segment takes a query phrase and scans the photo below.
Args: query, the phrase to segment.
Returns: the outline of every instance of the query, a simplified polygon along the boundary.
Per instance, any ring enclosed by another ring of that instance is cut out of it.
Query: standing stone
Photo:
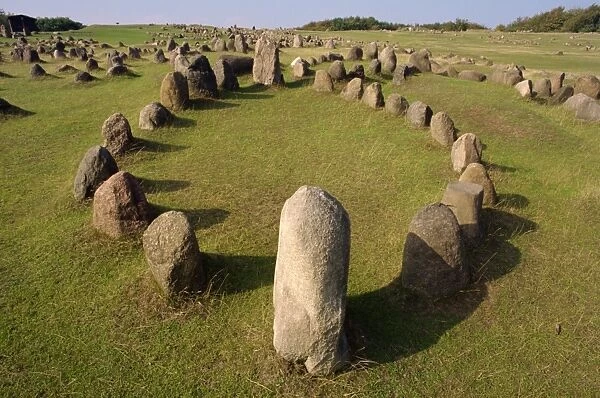
[[[167,62],[167,58],[166,58],[163,50],[162,49],[158,49],[156,52],[155,54],[154,52],[153,61],[156,63],[165,63]]]
[[[331,77],[334,81],[341,81],[346,79],[346,70],[343,62],[338,60],[333,62],[331,66],[329,67],[328,72]]]
[[[304,41],[302,36],[298,34],[297,33],[294,37],[293,42],[293,47],[295,48],[299,48],[303,47],[303,45]]]
[[[30,63],[34,63],[41,62],[38,52],[34,49],[28,46],[27,46],[23,48],[23,62]]]
[[[515,88],[523,98],[531,98],[532,94],[532,81],[530,80],[524,80],[514,85]]]
[[[161,85],[160,96],[160,102],[166,107],[174,111],[180,111],[185,109],[189,101],[189,92],[187,80],[185,76],[179,72],[173,72],[167,74],[163,80]]]
[[[407,114],[407,118],[413,127],[420,128],[424,128],[430,125],[433,114],[432,109],[427,105],[420,101],[416,101],[411,104],[408,109]]]
[[[357,101],[361,100],[364,91],[363,88],[363,84],[362,79],[358,78],[354,78],[345,86],[341,93],[341,97],[349,101]]]
[[[237,34],[234,39],[234,43],[235,51],[238,52],[246,54],[248,49],[248,44],[246,43],[245,36],[242,34]]]
[[[493,183],[483,165],[479,163],[470,163],[461,175],[459,181],[468,182],[481,185],[483,188],[483,200],[482,204],[485,206],[494,206],[497,202],[497,194]]]
[[[80,83],[86,83],[95,80],[95,78],[87,72],[83,71],[78,71],[80,72],[77,72],[74,78],[74,81]]]
[[[298,62],[294,64],[293,69],[293,77],[297,79],[300,79],[304,77],[308,74],[309,70],[308,63],[303,60],[300,62]]]
[[[327,71],[323,70],[317,70],[315,75],[315,79],[313,85],[313,89],[319,92],[333,92],[334,88],[333,80]]]
[[[131,131],[130,124],[123,114],[119,113],[115,113],[105,120],[102,127],[102,134],[105,140],[104,145],[111,153],[114,156],[122,154],[130,147],[133,142],[133,137]]]
[[[93,197],[96,190],[103,182],[119,171],[118,167],[116,162],[110,153],[106,148],[97,145],[89,149],[85,154],[79,165],[73,185],[73,194],[75,199],[79,201]]]
[[[350,219],[345,209],[335,198],[320,188],[303,186],[285,203],[281,216],[273,295],[274,309],[273,344],[278,354],[291,363],[303,361],[309,373],[316,375],[329,375],[347,365],[349,360],[349,351],[345,328],[346,298],[350,248]]]
[[[170,52],[176,49],[177,48],[177,44],[174,40],[173,38],[170,38],[167,43],[166,47],[166,51],[169,52]]]
[[[264,85],[282,85],[284,82],[280,67],[279,56],[279,50],[276,42],[270,41],[267,37],[262,37],[256,42],[255,49],[255,57],[253,67],[253,76],[254,82]]]
[[[382,73],[391,74],[395,71],[397,60],[393,47],[384,47],[382,51],[379,54],[379,59],[381,63],[381,69]]]
[[[89,72],[91,72],[99,69],[99,66],[97,61],[93,58],[89,58],[86,63],[86,70]]]
[[[459,224],[462,234],[470,244],[476,245],[482,239],[482,233],[480,223],[480,217],[484,192],[481,185],[465,181],[449,182],[441,202],[448,207],[454,214]]]
[[[551,94],[555,94],[563,87],[563,83],[565,78],[565,73],[559,73],[551,76],[550,80],[551,82]]]
[[[131,174],[121,171],[113,175],[98,188],[94,194],[93,209],[93,225],[97,230],[114,238],[140,233],[148,226],[149,216],[149,206],[144,193],[138,181]]]
[[[404,246],[401,280],[403,287],[424,296],[436,298],[449,296],[456,293],[468,285],[470,278],[470,272],[465,260],[464,247],[459,225],[453,212],[445,205],[437,203],[425,207],[412,219]]]
[[[423,73],[427,72],[431,72],[431,67],[430,58],[431,54],[428,49],[423,49],[418,51],[411,54],[409,58],[409,63],[418,69],[419,72]]]
[[[539,79],[534,82],[532,89],[534,93],[535,92],[536,97],[542,98],[546,98],[550,97],[551,93],[551,81],[548,79]]]
[[[401,85],[405,83],[409,74],[408,69],[406,65],[397,65],[394,71],[393,76],[392,84],[395,85]]]
[[[146,259],[154,278],[167,297],[176,297],[183,293],[195,293],[203,290],[206,284],[206,273],[201,261],[199,246],[192,226],[184,213],[177,211],[170,211],[162,214],[153,221],[143,234],[143,246]]]
[[[379,82],[375,82],[367,86],[362,97],[362,102],[368,106],[374,109],[378,109],[384,107],[385,103],[384,102],[384,97],[382,91],[382,87]]]
[[[370,63],[368,68],[371,74],[380,74],[382,69],[382,65],[380,60],[376,59],[373,59]]]
[[[579,77],[576,82],[575,87],[575,94],[582,93],[594,99],[600,99],[600,80],[596,77],[592,75],[585,75]]]
[[[171,58],[172,60],[173,58],[173,69],[178,72],[182,73],[183,75],[187,77],[188,71],[188,67],[190,66],[190,62],[189,61],[184,55],[178,54]]]
[[[194,58],[187,69],[187,74],[186,76],[188,81],[189,95],[201,98],[214,98],[218,97],[218,91],[216,77],[214,72],[206,56],[201,55]]]
[[[551,105],[558,105],[563,103],[568,100],[568,99],[574,95],[574,88],[570,86],[563,86],[555,92],[553,96],[549,99],[548,104]]]
[[[480,163],[482,158],[483,146],[481,142],[477,136],[471,133],[466,133],[459,137],[454,143],[452,147],[451,158],[454,172],[462,173],[470,163]]]
[[[378,46],[376,42],[370,42],[365,48],[364,54],[366,58],[366,59],[371,60],[377,59],[378,57]]]
[[[38,64],[37,63],[33,65],[32,66],[30,70],[30,76],[35,79],[36,78],[38,78],[43,77],[47,75],[46,71]]]
[[[163,127],[167,125],[173,120],[173,116],[170,111],[166,108],[159,102],[154,102],[147,105],[140,111],[139,120],[139,125],[140,129],[147,130],[154,130],[158,128]]]
[[[215,42],[213,47],[213,51],[218,52],[223,52],[227,51],[227,43],[222,38],[218,38]]]
[[[324,46],[324,47],[330,49],[334,49],[336,48],[335,43],[336,42],[332,39],[328,39]]]
[[[386,112],[391,114],[397,116],[405,115],[409,107],[408,101],[403,97],[398,94],[394,93],[394,94],[389,95],[385,102],[385,108]]]
[[[224,90],[235,91],[239,89],[239,82],[232,69],[228,62],[222,59],[217,59],[215,63],[214,71],[218,88]]]
[[[444,146],[448,147],[452,146],[456,138],[456,130],[453,122],[446,112],[438,112],[432,117],[431,122],[431,133],[432,137],[439,143]]]
[[[122,76],[125,75],[129,73],[129,71],[127,67],[123,65],[117,65],[110,67],[107,71],[106,75],[110,77],[118,76]]]
[[[346,58],[347,60],[352,61],[357,61],[362,60],[363,56],[363,51],[360,47],[356,46],[352,46],[354,47],[351,47]]]
[[[363,65],[359,64],[356,64],[349,70],[345,78],[350,80],[357,77],[361,79],[361,80],[365,78],[365,73]]]

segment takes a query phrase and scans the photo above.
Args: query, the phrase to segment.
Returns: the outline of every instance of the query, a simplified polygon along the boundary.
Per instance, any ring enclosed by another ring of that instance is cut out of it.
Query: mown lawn
[[[385,96],[395,92],[449,113],[461,133],[475,132],[485,144],[484,156],[502,203],[484,214],[488,237],[481,248],[469,253],[477,283],[455,297],[430,304],[407,295],[395,282],[401,268],[403,242],[411,219],[425,204],[440,200],[447,183],[458,178],[451,170],[449,150],[436,146],[426,130],[414,130],[404,120],[330,94],[314,93],[308,80],[294,83],[286,67],[287,88],[265,89],[253,85],[250,77],[241,78],[241,90],[180,113],[174,126],[154,132],[138,130],[137,119],[142,106],[159,99],[160,82],[170,67],[145,60],[128,62],[139,77],[104,79],[85,86],[72,84],[72,76],[55,73],[58,63],[45,56],[44,68],[55,76],[32,82],[28,65],[0,62],[0,70],[13,77],[0,79],[0,96],[33,114],[22,118],[0,119],[0,396],[84,395],[199,396],[595,396],[600,386],[598,340],[600,237],[600,138],[598,125],[577,122],[569,112],[520,99],[514,89],[489,83],[473,83],[429,75],[417,76],[401,87],[392,86],[389,78],[382,78]],[[320,185],[338,198],[348,211],[353,222],[348,311],[356,350],[353,368],[331,379],[311,378],[278,360],[272,347],[272,282],[277,246],[279,214],[285,200],[304,184]],[[147,268],[139,239],[114,241],[95,232],[91,225],[91,203],[77,204],[71,196],[72,182],[80,159],[90,146],[101,143],[101,123],[115,111],[125,114],[145,148],[117,159],[120,167],[140,178],[149,200],[158,210],[183,209],[192,218],[212,281],[209,293],[183,305],[170,305],[161,298]],[[524,44],[489,45],[488,33],[452,34],[329,32],[328,36],[397,42],[406,47],[429,47],[435,55],[486,56],[499,62],[525,63],[532,71],[596,72],[600,53],[563,45],[569,40],[600,42],[598,34],[570,40],[569,35],[511,35],[514,40],[541,42],[523,49]],[[111,43],[142,44],[158,27],[92,27],[72,35]],[[283,50],[282,61],[287,65],[296,55],[319,55],[324,49]],[[551,55],[563,49],[564,57]]]

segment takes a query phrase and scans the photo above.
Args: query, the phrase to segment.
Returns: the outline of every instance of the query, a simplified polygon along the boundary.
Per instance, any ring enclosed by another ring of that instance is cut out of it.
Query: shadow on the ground
[[[190,99],[189,104],[189,108],[195,110],[221,109],[234,108],[239,106],[239,104],[230,103],[214,99],[200,98]]]
[[[205,209],[184,209],[176,208],[154,204],[150,204],[151,210],[151,219],[154,219],[163,213],[170,211],[179,211],[185,214],[194,228],[203,229],[207,229],[215,225],[223,223],[230,214],[227,210],[215,208]]]
[[[14,105],[10,105],[10,106],[0,109],[0,119],[4,118],[13,117],[24,117],[34,115],[35,113],[21,108]]]
[[[159,142],[137,137],[135,137],[134,142],[128,151],[129,152],[147,151],[148,152],[171,152],[180,151],[188,148],[188,146],[177,145],[164,143]]]
[[[537,224],[515,215],[496,209],[484,209],[482,216],[482,226],[487,233],[484,241],[476,248],[470,250],[467,260],[472,272],[472,282],[466,289],[451,297],[437,300],[430,300],[416,296],[403,288],[399,277],[386,286],[378,290],[358,296],[349,297],[348,312],[349,337],[357,359],[365,359],[378,363],[389,363],[431,347],[449,330],[472,314],[487,296],[487,283],[511,272],[521,262],[521,252],[508,241],[511,237],[537,230]]]
[[[140,177],[136,177],[145,193],[175,192],[187,188],[192,184],[188,181],[180,180],[156,180]]]
[[[227,294],[232,294],[255,290],[264,286],[268,286],[273,284],[275,264],[275,256],[230,256],[212,253],[202,253],[203,264],[207,267],[208,277],[211,284],[211,291]]]
[[[498,194],[498,207],[519,208],[525,208],[530,204],[529,199],[522,195],[518,194]]]
[[[179,128],[183,128],[194,127],[197,125],[197,121],[193,119],[185,118],[179,116],[175,116],[171,124],[171,127]]]
[[[487,170],[492,171],[504,172],[508,172],[512,173],[517,171],[517,168],[511,166],[501,165],[496,164],[487,162],[483,162],[481,163],[485,166]]]

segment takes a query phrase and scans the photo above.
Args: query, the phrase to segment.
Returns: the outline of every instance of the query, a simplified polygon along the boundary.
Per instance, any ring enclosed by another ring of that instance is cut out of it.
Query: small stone
[[[338,60],[333,62],[331,66],[329,67],[328,72],[334,82],[337,81],[341,81],[346,79],[346,70],[343,62]]]
[[[362,102],[370,107],[374,109],[378,109],[384,107],[385,103],[381,84],[377,82],[374,82],[365,88],[362,98]]]
[[[160,96],[160,102],[166,107],[174,111],[180,111],[185,109],[189,101],[189,92],[187,80],[184,75],[179,72],[173,72],[167,74],[163,80],[161,85]]]
[[[89,149],[85,154],[79,165],[73,185],[73,194],[75,199],[79,201],[93,197],[96,190],[103,182],[119,171],[118,167],[116,162],[110,153],[106,148],[97,145]]]
[[[163,127],[169,124],[173,120],[173,116],[170,111],[166,108],[159,102],[154,102],[147,105],[140,111],[139,120],[139,128],[145,130],[154,130],[158,128]]]
[[[362,79],[358,78],[354,78],[345,86],[341,93],[341,97],[349,101],[357,101],[361,100],[364,92]]]
[[[431,119],[433,115],[431,108],[427,105],[420,101],[416,101],[411,104],[408,109],[406,117],[413,127],[420,128],[424,128],[430,126]]]
[[[444,146],[448,147],[452,146],[456,138],[456,130],[453,122],[446,112],[438,112],[432,117],[431,122],[431,134],[434,139],[439,143]]]
[[[393,115],[398,116],[405,115],[409,107],[408,101],[403,97],[398,94],[394,93],[394,94],[389,95],[385,101],[385,111]]]
[[[323,70],[317,70],[315,75],[315,79],[313,85],[313,89],[319,92],[333,92],[334,88],[333,80],[327,71]]]
[[[133,142],[133,138],[130,125],[128,121],[122,113],[115,113],[105,120],[102,126],[102,134],[105,140],[104,145],[111,153],[114,156],[122,154],[130,147]]]

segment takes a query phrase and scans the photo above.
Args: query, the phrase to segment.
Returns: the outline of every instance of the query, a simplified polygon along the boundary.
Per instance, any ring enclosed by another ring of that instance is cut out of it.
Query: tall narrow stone
[[[454,171],[461,173],[466,169],[469,164],[474,163],[480,163],[483,150],[483,145],[477,136],[471,133],[466,133],[459,137],[453,144],[451,154],[451,158]]]
[[[280,85],[284,83],[280,67],[279,54],[279,50],[276,42],[272,41],[265,37],[261,37],[256,43],[255,48],[255,57],[253,67],[253,78],[256,83],[267,85]]]
[[[345,209],[335,198],[320,188],[303,186],[285,203],[281,216],[273,295],[274,307],[274,346],[278,354],[288,361],[303,361],[310,374],[323,375],[331,374],[348,364],[349,357],[348,343],[344,327],[350,247],[350,219]]]
[[[480,240],[482,235],[480,224],[480,216],[482,207],[483,195],[483,187],[478,184],[462,181],[449,183],[443,196],[442,203],[449,207],[454,214],[458,222],[463,235],[470,244],[477,244]]]

